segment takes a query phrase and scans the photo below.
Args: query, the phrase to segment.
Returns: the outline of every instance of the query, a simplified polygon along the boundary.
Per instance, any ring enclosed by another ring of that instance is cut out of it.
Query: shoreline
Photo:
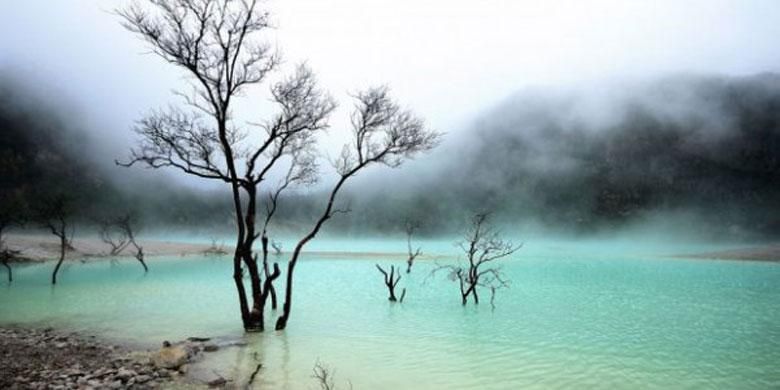
[[[0,377],[0,389],[197,389],[220,388],[251,388],[254,378],[233,377],[236,373],[214,364],[214,359],[224,351],[245,347],[249,344],[241,337],[213,337],[191,336],[183,340],[171,342],[163,339],[154,346],[150,343],[139,344],[101,336],[87,331],[75,331],[57,325],[45,327],[33,324],[15,323],[0,324],[0,367],[3,373]]]
[[[19,252],[19,257],[9,262],[18,264],[46,262],[56,260],[59,256],[59,245],[56,237],[40,234],[7,234],[4,239],[8,248]],[[761,262],[780,263],[780,242],[758,246],[748,244],[742,248],[701,252],[656,255],[660,258],[700,260],[756,261]],[[209,256],[228,256],[233,251],[231,247],[172,241],[150,240],[139,240],[144,249],[147,261],[162,257]],[[96,238],[74,238],[73,243],[74,250],[66,252],[66,260],[98,261],[122,258],[134,259],[134,252],[128,248],[116,255],[109,255],[107,245]],[[407,254],[403,252],[360,251],[356,252],[315,250],[301,252],[307,256],[334,259],[387,259],[406,260]],[[427,261],[452,258],[452,256],[437,254],[423,254],[416,260]],[[275,260],[278,255],[272,254],[268,257]],[[289,255],[289,252],[283,251],[282,256]]]
[[[8,263],[39,263],[56,260],[59,256],[59,244],[56,237],[37,234],[7,234],[4,239],[8,248],[19,252],[19,257]],[[232,251],[232,247],[200,244],[182,242],[139,239],[139,243],[143,247],[146,260],[168,256],[228,256]],[[108,245],[95,238],[77,238],[72,241],[74,249],[66,252],[65,260],[104,260],[122,258],[134,258],[135,253],[128,248],[115,255],[109,255],[108,250]],[[408,255],[403,252],[373,252],[367,251],[357,252],[335,251],[323,251],[302,251],[303,255],[330,258],[382,258],[405,259]],[[422,255],[417,259],[422,260],[446,258],[448,256],[434,255]],[[276,255],[272,254],[268,257],[273,259]],[[290,254],[283,250],[282,255]]]
[[[770,244],[765,246],[759,247],[754,246],[742,248],[700,253],[670,255],[669,257],[673,258],[699,260],[732,261],[746,261],[755,262],[780,263],[780,244]]]
[[[58,389],[81,388],[122,389],[147,389],[168,388],[174,386],[179,382],[183,384],[182,373],[155,365],[147,356],[145,352],[108,342],[95,336],[60,330],[49,327],[41,329],[18,324],[0,326],[0,365],[5,373],[0,376],[0,388],[17,389]]]

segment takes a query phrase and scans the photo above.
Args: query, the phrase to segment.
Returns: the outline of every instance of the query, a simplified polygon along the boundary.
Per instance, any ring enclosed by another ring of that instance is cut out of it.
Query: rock
[[[156,367],[161,368],[174,369],[178,368],[188,362],[189,356],[188,351],[180,346],[171,346],[162,348],[151,357]]]
[[[219,349],[218,345],[210,343],[211,344],[205,344],[203,348],[204,352],[214,352],[218,350]]]
[[[189,365],[185,364],[178,368],[178,372],[181,374],[185,374],[187,373],[189,369]]]
[[[190,337],[186,339],[191,342],[207,342],[211,340],[210,338],[202,337]]]
[[[225,378],[221,377],[219,377],[208,382],[208,386],[211,387],[219,387],[224,386],[227,382],[227,380]]]
[[[145,383],[151,380],[152,378],[148,375],[139,375],[135,377],[135,382],[140,384]]]
[[[131,379],[135,376],[137,375],[135,371],[126,369],[127,368],[121,367],[117,372],[115,377],[123,381],[127,381]]]

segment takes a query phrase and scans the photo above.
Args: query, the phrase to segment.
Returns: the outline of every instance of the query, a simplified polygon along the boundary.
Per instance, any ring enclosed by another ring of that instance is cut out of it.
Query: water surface
[[[308,256],[298,266],[293,314],[287,331],[244,336],[240,326],[230,261],[224,257],[151,258],[147,275],[132,259],[65,265],[56,288],[48,284],[51,264],[16,267],[14,284],[0,283],[0,323],[50,325],[94,333],[116,340],[151,347],[165,340],[179,340],[192,335],[246,339],[248,347],[224,349],[212,356],[208,363],[235,376],[247,376],[259,361],[264,366],[259,387],[291,389],[314,388],[310,370],[318,360],[335,369],[342,389],[348,380],[358,389],[651,388],[685,388],[754,389],[780,388],[780,265],[773,263],[667,259],[641,246],[549,243],[527,246],[503,266],[513,286],[498,293],[494,310],[487,304],[489,292],[483,292],[483,305],[461,307],[457,285],[445,277],[427,278],[434,263],[422,261],[398,285],[408,289],[404,304],[390,304],[374,262],[402,265],[404,259]],[[404,242],[383,241],[365,245],[378,251],[404,249]],[[427,253],[453,253],[450,243],[425,243]],[[339,242],[325,243],[319,249],[338,248]]]

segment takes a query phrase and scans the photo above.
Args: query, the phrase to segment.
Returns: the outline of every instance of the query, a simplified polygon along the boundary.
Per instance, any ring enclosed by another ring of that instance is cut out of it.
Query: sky
[[[655,1],[582,1],[330,0],[271,0],[263,3],[270,9],[276,28],[268,39],[280,49],[285,61],[283,69],[290,70],[298,62],[305,61],[314,69],[322,83],[342,104],[333,123],[337,135],[347,124],[348,93],[374,84],[388,84],[401,102],[427,119],[432,128],[455,133],[480,113],[521,89],[531,87],[589,85],[682,72],[740,75],[780,70],[780,1],[719,0]],[[73,104],[75,112],[95,136],[120,152],[132,144],[132,120],[151,109],[177,100],[169,91],[183,84],[182,73],[146,52],[144,44],[122,28],[112,10],[128,2],[103,0],[0,0],[0,71],[22,78],[34,79],[40,92]],[[263,114],[267,102],[261,94],[252,94],[238,108]],[[335,145],[344,139],[338,136],[330,139]]]

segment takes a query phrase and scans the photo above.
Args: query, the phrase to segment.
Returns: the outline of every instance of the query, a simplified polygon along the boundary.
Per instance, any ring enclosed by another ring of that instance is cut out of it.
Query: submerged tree
[[[298,66],[294,74],[271,86],[271,99],[279,108],[278,114],[253,126],[260,131],[249,132],[233,118],[233,103],[248,87],[262,83],[279,64],[279,58],[260,37],[269,28],[268,14],[259,9],[256,0],[147,0],[148,7],[135,4],[118,11],[126,28],[146,41],[157,55],[191,75],[192,93],[178,93],[190,109],[174,108],[156,111],[139,121],[135,129],[141,140],[139,146],[132,150],[130,160],[119,164],[126,166],[142,164],[152,168],[172,167],[192,175],[226,183],[231,190],[237,234],[233,263],[233,272],[244,328],[248,331],[264,330],[264,308],[275,279],[282,274],[276,262],[268,273],[253,254],[253,243],[264,234],[257,231],[257,195],[272,168],[286,164],[295,172],[311,169],[304,161],[316,161],[316,136],[329,127],[328,120],[336,105],[333,99],[319,88],[311,71],[306,66]],[[398,167],[402,160],[434,146],[439,135],[425,130],[421,121],[391,101],[385,88],[375,88],[357,95],[358,107],[353,117],[356,139],[342,154],[337,165],[340,178],[330,193],[327,206],[313,227],[295,247],[287,266],[284,312],[275,325],[283,330],[290,315],[294,268],[302,249],[338,209],[333,206],[337,195],[346,180],[367,166],[376,162]],[[248,272],[250,284],[249,295],[244,285],[244,269]]]
[[[101,241],[110,246],[109,255],[114,256],[122,252],[130,243],[129,239],[123,230],[117,228],[114,218],[110,218],[99,221],[98,234]]]
[[[6,248],[2,248],[4,249],[0,249],[0,261],[7,270],[8,280],[9,284],[13,282],[13,276],[12,269],[9,263],[12,259],[16,258],[20,253],[19,251],[13,250]],[[0,247],[2,244],[0,241]]]
[[[383,276],[385,284],[388,290],[389,297],[388,298],[389,301],[394,302],[398,301],[395,295],[395,289],[397,285],[401,278],[401,273],[399,268],[397,275],[396,273],[395,266],[391,265],[389,273],[377,263],[375,266]],[[406,293],[406,289],[404,287],[400,299],[402,303]]]
[[[417,247],[414,251],[412,248],[412,237],[414,233],[419,227],[419,223],[408,220],[405,223],[405,227],[407,238],[407,266],[406,273],[410,273],[412,267],[415,260],[418,256],[422,255],[421,247]]]
[[[344,146],[340,155],[334,163],[339,179],[331,190],[325,207],[314,226],[296,245],[287,266],[285,298],[282,315],[277,319],[276,330],[285,329],[290,314],[292,299],[294,269],[305,245],[318,234],[324,224],[337,213],[349,211],[335,205],[338,194],[348,180],[366,167],[377,164],[393,167],[398,167],[406,160],[422,152],[428,151],[437,145],[440,138],[440,133],[426,129],[423,121],[408,110],[404,110],[389,97],[387,88],[381,87],[367,90],[354,96],[356,100],[355,109],[351,116],[351,122],[353,134],[353,142]]]
[[[291,188],[292,186],[301,185],[305,186],[315,184],[318,178],[317,173],[317,165],[313,154],[304,149],[301,149],[293,151],[292,160],[284,178],[276,188],[268,194],[265,217],[262,228],[261,239],[263,273],[266,279],[270,278],[271,274],[268,260],[269,254],[269,243],[277,256],[281,255],[281,247],[279,243],[270,240],[268,234],[269,226],[278,208],[280,197],[284,191]],[[278,302],[276,290],[273,284],[269,284],[269,294],[271,301],[271,309],[276,310],[278,306]]]
[[[58,238],[59,242],[60,254],[58,260],[52,273],[52,285],[56,285],[58,272],[65,258],[66,251],[73,249],[72,245],[72,241],[75,229],[69,221],[70,211],[71,213],[69,201],[64,195],[58,195],[51,200],[40,206],[38,212],[38,217],[42,225]]]
[[[313,369],[313,373],[311,377],[315,380],[319,386],[321,390],[335,390],[338,388],[335,381],[335,370],[333,370],[329,367],[318,360],[315,364]],[[351,381],[347,381],[348,386],[349,390],[353,388]]]
[[[491,293],[491,305],[493,305],[496,289],[508,287],[508,282],[502,273],[500,265],[495,265],[495,262],[506,259],[522,247],[502,238],[499,231],[489,225],[487,213],[477,213],[472,218],[462,240],[456,244],[465,253],[466,265],[442,265],[434,269],[432,274],[442,270],[447,270],[451,279],[458,282],[463,305],[467,304],[469,297],[472,297],[475,304],[479,303],[478,287],[490,289]]]
[[[148,272],[148,268],[145,262],[143,249],[137,242],[135,237],[136,225],[135,219],[132,214],[128,213],[114,217],[105,219],[100,222],[99,235],[102,241],[111,247],[110,255],[117,255],[131,245],[135,250],[134,256],[140,263],[146,272]]]
[[[6,248],[5,234],[9,228],[21,226],[25,223],[25,218],[23,210],[24,207],[18,194],[3,190],[0,194],[0,261],[7,270],[9,284],[13,281],[12,269],[9,263],[12,259],[16,257],[20,252]]]

